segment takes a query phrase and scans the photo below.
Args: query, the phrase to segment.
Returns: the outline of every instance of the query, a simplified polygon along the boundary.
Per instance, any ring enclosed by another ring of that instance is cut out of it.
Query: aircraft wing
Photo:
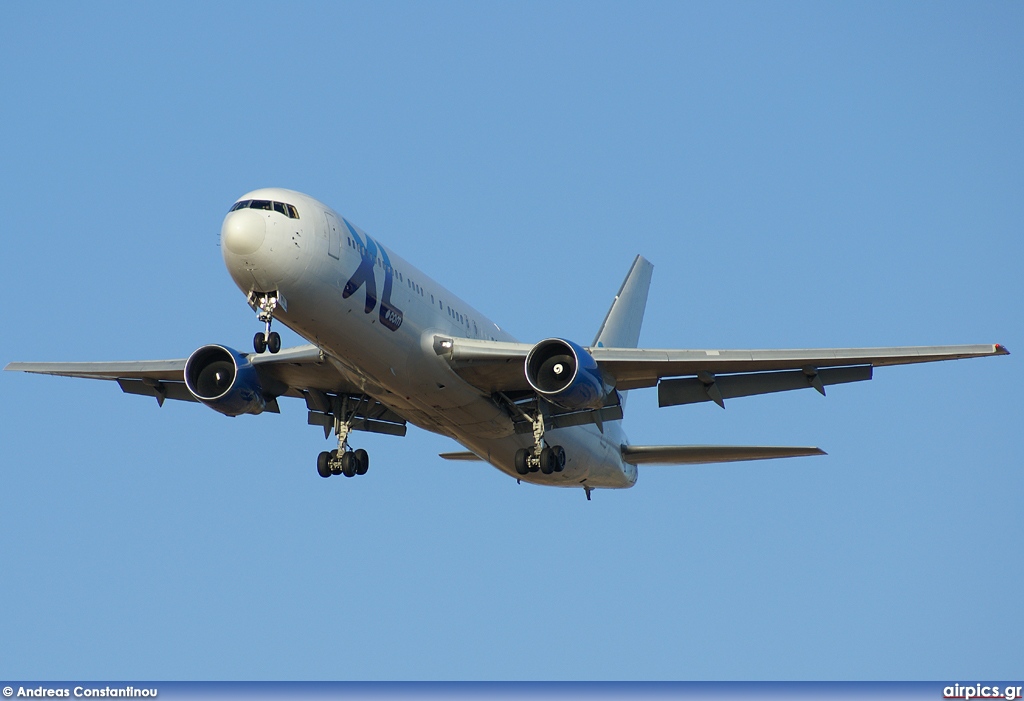
[[[361,391],[345,378],[337,368],[323,356],[316,346],[306,345],[281,350],[278,354],[249,355],[249,359],[256,369],[263,387],[273,398],[268,404],[267,410],[277,412],[276,396],[289,396],[306,399],[308,404],[329,405],[331,395],[359,395]],[[124,392],[155,397],[160,404],[166,399],[198,401],[185,386],[184,379],[185,358],[168,360],[98,362],[11,362],[4,370],[73,377],[116,381]]]
[[[870,379],[874,367],[1009,354],[1000,344],[976,345],[770,350],[702,350],[613,348],[595,347],[587,349],[597,362],[607,382],[620,391],[658,385],[660,406],[710,401],[723,405],[726,398],[813,387],[824,394],[824,386]],[[465,381],[487,392],[510,392],[530,390],[523,366],[532,345],[437,336],[433,347]]]

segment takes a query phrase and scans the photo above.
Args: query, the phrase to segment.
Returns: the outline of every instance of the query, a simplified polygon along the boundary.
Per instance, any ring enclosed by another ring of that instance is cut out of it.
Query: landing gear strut
[[[260,354],[267,350],[276,354],[281,348],[281,339],[279,333],[270,331],[274,313],[279,304],[279,299],[276,293],[262,294],[250,293],[250,302],[257,311],[258,320],[265,323],[265,332],[259,332],[255,334],[253,344],[255,352]]]
[[[543,410],[538,409],[537,416],[529,417],[533,424],[534,442],[533,448],[524,448],[517,451],[515,457],[515,464],[516,472],[521,476],[538,470],[547,475],[557,472],[562,472],[566,462],[566,455],[564,449],[560,446],[548,446],[544,438],[545,430],[545,418]]]
[[[325,451],[319,454],[317,460],[317,472],[321,477],[326,478],[335,475],[343,474],[347,477],[366,474],[369,466],[369,457],[367,451],[360,449],[352,450],[348,445],[347,439],[351,429],[351,418],[347,422],[336,416],[334,422],[334,429],[338,439],[338,448],[329,452]]]

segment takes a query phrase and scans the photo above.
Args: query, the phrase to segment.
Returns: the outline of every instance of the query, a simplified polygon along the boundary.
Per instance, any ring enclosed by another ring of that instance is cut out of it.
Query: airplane
[[[826,386],[872,379],[873,367],[1009,354],[1002,344],[784,350],[646,349],[637,347],[654,266],[637,255],[590,346],[555,337],[524,344],[334,210],[310,196],[287,189],[267,188],[246,193],[230,207],[221,228],[221,251],[229,273],[264,327],[254,335],[252,354],[219,344],[203,345],[185,359],[105,362],[13,362],[5,370],[115,381],[125,393],[155,397],[159,407],[168,399],[199,402],[226,416],[280,412],[280,397],[304,399],[310,423],[337,437],[337,449],[320,452],[315,465],[320,477],[365,475],[369,466],[368,452],[349,443],[353,431],[405,436],[408,424],[453,438],[467,450],[440,454],[447,460],[483,460],[520,482],[583,489],[589,501],[593,489],[627,489],[637,482],[639,465],[715,463],[826,454],[817,447],[687,445],[636,445],[629,442],[621,428],[628,390],[657,387],[659,407],[713,402],[724,408],[727,399],[813,387],[824,396]],[[275,320],[301,335],[309,344],[283,349]]]

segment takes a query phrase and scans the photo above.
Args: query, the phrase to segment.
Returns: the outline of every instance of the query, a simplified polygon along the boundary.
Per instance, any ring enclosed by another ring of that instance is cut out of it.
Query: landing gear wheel
[[[267,348],[267,340],[263,332],[257,332],[254,337],[253,343],[254,349],[257,354],[262,354]]]
[[[270,332],[266,345],[270,353],[274,354],[281,350],[281,336],[276,332]]]
[[[353,452],[353,456],[355,463],[355,474],[360,475],[366,474],[369,466],[369,457],[367,452],[363,449],[358,449]]]
[[[317,460],[317,471],[320,476],[324,478],[330,477],[332,473],[329,463],[330,457],[330,453],[325,451],[320,453],[319,454]]]
[[[354,454],[350,451],[344,453],[341,460],[342,464],[342,473],[347,477],[353,477],[356,473],[356,466]]]
[[[529,469],[527,461],[528,451],[527,449],[518,449],[515,455],[515,468],[518,475],[526,475],[529,473]]]
[[[540,468],[543,473],[547,475],[551,474],[553,471],[553,466],[554,462],[552,458],[552,448],[546,447],[542,449],[540,456]]]
[[[564,469],[566,461],[566,455],[564,449],[560,446],[554,446],[552,449],[553,470],[556,472],[562,472]]]
[[[329,452],[330,458],[329,464],[332,474],[337,475],[342,474],[342,470],[338,463],[337,458],[338,452],[336,449]]]

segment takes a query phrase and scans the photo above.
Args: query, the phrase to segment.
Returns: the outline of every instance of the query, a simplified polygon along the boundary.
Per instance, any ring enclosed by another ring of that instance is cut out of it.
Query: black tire
[[[355,461],[356,468],[355,471],[357,475],[364,475],[368,471],[369,463],[369,457],[367,452],[363,449],[356,449],[353,454]]]
[[[320,476],[324,478],[330,477],[332,473],[329,463],[330,457],[330,453],[325,451],[320,453],[319,454],[317,460],[317,471]]]
[[[518,475],[526,475],[529,473],[529,469],[527,461],[528,451],[527,449],[518,449],[515,455],[515,468]]]
[[[564,449],[560,446],[556,446],[552,450],[553,466],[554,472],[563,472],[566,462],[566,455]]]
[[[346,451],[343,455],[341,460],[342,464],[342,473],[347,477],[353,477],[356,473],[356,465],[354,456],[352,451]]]
[[[271,332],[267,341],[267,348],[271,354],[275,354],[281,350],[281,338],[278,332]]]
[[[254,337],[253,344],[254,349],[257,354],[262,354],[266,350],[267,346],[267,341],[265,337],[263,332],[257,332]]]
[[[542,449],[540,457],[540,468],[543,473],[547,475],[551,474],[553,471],[553,466],[554,462],[552,458],[552,450],[548,446]]]

